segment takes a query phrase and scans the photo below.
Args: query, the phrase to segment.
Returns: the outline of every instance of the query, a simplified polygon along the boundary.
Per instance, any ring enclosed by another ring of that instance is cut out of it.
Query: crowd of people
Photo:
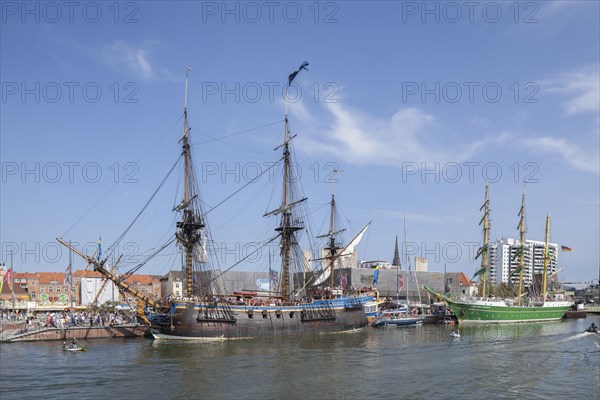
[[[101,312],[77,311],[72,313],[68,311],[48,312],[42,312],[35,314],[16,313],[0,311],[0,324],[7,322],[15,323],[19,325],[19,333],[22,333],[43,328],[57,328],[62,329],[72,327],[94,327],[118,325],[132,323],[136,322],[136,316],[130,313],[116,312]]]

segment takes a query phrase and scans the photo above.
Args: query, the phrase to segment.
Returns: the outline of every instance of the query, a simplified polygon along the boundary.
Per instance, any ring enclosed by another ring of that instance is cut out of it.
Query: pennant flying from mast
[[[102,257],[102,242],[101,237],[100,235],[98,242],[98,251],[97,260],[100,261]]]
[[[307,72],[308,70],[306,67],[310,64],[306,61],[304,61],[298,69],[289,75],[288,80],[288,85],[291,85],[292,82],[298,73],[303,69],[305,69]]]

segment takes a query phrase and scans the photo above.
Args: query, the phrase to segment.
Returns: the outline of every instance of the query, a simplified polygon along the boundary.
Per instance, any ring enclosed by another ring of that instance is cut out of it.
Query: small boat
[[[452,330],[449,336],[451,337],[449,338],[460,338],[461,336],[459,332],[453,330],[453,332]]]
[[[455,325],[456,323],[456,321],[452,319],[452,318],[448,316],[444,316],[437,322],[439,323],[449,325]]]
[[[394,310],[388,310],[382,313],[372,324],[373,327],[390,327],[413,326],[418,326],[422,324],[424,319],[423,317],[413,316],[408,316],[405,309],[398,309]]]
[[[66,343],[67,342],[63,343],[63,350],[66,351],[87,351],[85,347],[86,346],[81,345],[77,342],[71,343],[67,345]]]
[[[594,325],[596,324],[592,322],[592,323],[585,331],[585,332],[590,333],[598,333],[598,326]]]

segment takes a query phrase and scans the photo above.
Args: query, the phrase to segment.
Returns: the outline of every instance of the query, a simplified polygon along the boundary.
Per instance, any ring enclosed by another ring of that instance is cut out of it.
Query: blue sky
[[[272,150],[281,142],[284,110],[282,91],[288,75],[306,59],[311,66],[296,77],[290,119],[298,165],[311,216],[312,235],[325,233],[331,170],[341,168],[335,190],[348,240],[370,220],[374,222],[359,247],[359,258],[392,260],[395,234],[402,242],[404,214],[413,255],[428,257],[430,270],[474,272],[473,249],[482,236],[479,221],[486,177],[490,182],[493,239],[516,236],[521,191],[527,191],[527,238],[543,240],[546,213],[552,216],[551,240],[574,249],[558,256],[564,281],[588,281],[599,278],[599,81],[599,3],[594,1],[482,2],[475,6],[468,2],[151,2],[81,2],[71,10],[64,3],[2,2],[1,47],[1,225],[2,261],[13,250],[16,271],[62,271],[68,256],[53,241],[57,236],[92,246],[101,234],[105,247],[117,238],[139,211],[177,158],[181,133],[185,66],[191,66],[189,108],[195,155],[204,200],[208,208],[226,198],[280,156]],[[229,267],[249,248],[246,244],[271,237],[274,221],[261,216],[278,202],[277,180],[268,178],[250,186],[208,215],[213,238],[219,245],[221,267]],[[142,223],[132,231],[122,252],[140,254],[170,235],[177,180],[164,186]],[[167,257],[151,265],[149,273],[165,273],[175,259]],[[265,258],[239,268],[264,270]]]

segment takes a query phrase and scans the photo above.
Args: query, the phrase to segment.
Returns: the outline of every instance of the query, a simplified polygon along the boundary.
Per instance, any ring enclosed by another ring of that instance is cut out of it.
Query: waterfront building
[[[521,246],[519,240],[511,238],[503,238],[489,245],[490,269],[489,280],[492,285],[496,286],[502,283],[509,284],[518,284],[519,274],[510,275],[516,270],[519,265],[519,257],[516,253]],[[543,273],[545,242],[532,240],[526,240],[524,248],[524,258],[523,283],[524,287],[530,287],[534,281],[540,280]],[[548,265],[547,274],[550,275],[557,271],[557,257],[559,245],[554,243],[549,243],[548,248]]]
[[[73,272],[71,286],[65,278],[65,273],[57,272],[13,273],[13,280],[15,299],[15,308],[25,310],[61,310],[70,306],[72,302],[76,307],[89,305],[96,295],[101,286],[101,275],[94,271],[78,270]],[[125,280],[139,290],[157,297],[161,297],[160,284],[157,276],[134,274]],[[99,296],[98,303],[100,304],[111,299],[125,304],[129,299],[115,289],[114,294],[108,282],[105,291],[109,295]],[[7,309],[12,308],[12,293],[7,282],[4,282],[0,296],[0,307]]]
[[[270,280],[269,271],[264,271],[260,272],[256,271],[227,271],[222,274],[222,281],[224,286],[223,291],[226,293],[230,293],[246,291],[264,291],[275,290],[275,284]],[[172,270],[160,278],[160,286],[163,297],[173,296],[180,297],[183,295],[182,274],[182,270]],[[210,270],[205,272],[196,272],[196,282],[201,281],[201,274],[209,274]]]
[[[419,257],[415,257],[415,270],[418,271],[424,271],[424,272],[428,271],[428,262],[427,258]]]

